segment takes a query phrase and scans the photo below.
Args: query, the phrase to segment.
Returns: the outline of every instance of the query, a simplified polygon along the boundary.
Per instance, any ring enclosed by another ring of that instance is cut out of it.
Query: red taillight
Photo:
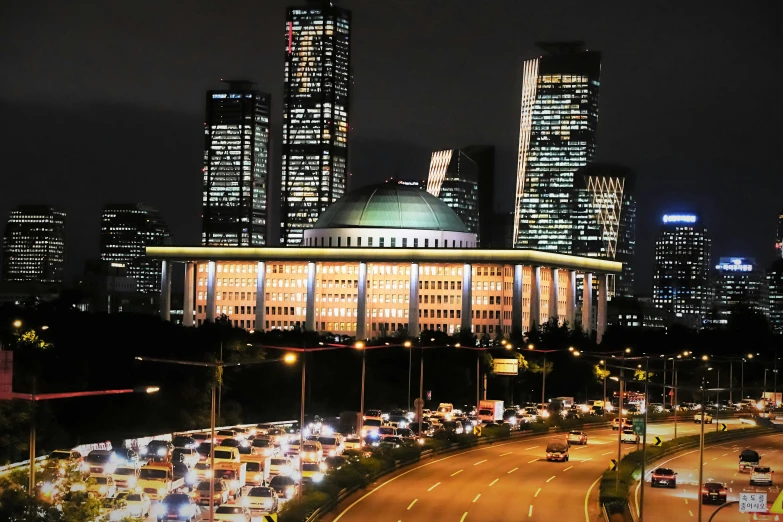
[[[702,489],[702,494],[708,494],[708,490],[705,488]]]
[[[725,494],[727,493],[727,489],[725,488],[721,488],[720,492],[721,494]]]

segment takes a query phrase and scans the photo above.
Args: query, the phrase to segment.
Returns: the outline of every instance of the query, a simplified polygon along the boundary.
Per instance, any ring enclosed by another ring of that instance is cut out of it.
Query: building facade
[[[439,198],[454,210],[470,232],[475,233],[479,246],[492,247],[493,229],[492,217],[494,213],[494,169],[495,151],[493,146],[474,145],[458,149],[448,149],[432,153],[426,191]]]
[[[716,265],[712,279],[713,289],[713,309],[717,312],[720,323],[727,323],[733,307],[740,305],[745,306],[767,316],[769,311],[768,290],[765,271],[756,263],[755,258],[731,257],[721,257]]]
[[[657,307],[671,312],[674,321],[694,327],[701,327],[710,305],[709,273],[710,269],[711,241],[707,234],[707,229],[701,224],[699,216],[692,214],[668,214],[663,216],[661,229],[655,244],[655,260],[653,276],[653,303]]]
[[[333,6],[330,1],[312,2],[304,7],[289,8],[287,12],[284,89],[281,195],[281,240],[283,245],[300,245],[305,231],[316,222],[320,214],[347,192],[348,172],[350,92],[351,76],[350,65],[351,15],[349,11]]]
[[[125,268],[126,276],[135,280],[135,291],[147,294],[154,294],[160,290],[160,274],[158,263],[148,258],[145,250],[147,246],[162,246],[171,244],[169,229],[157,209],[141,204],[110,204],[103,208],[101,227],[101,244],[100,259],[116,268]]]
[[[254,83],[246,81],[226,81],[226,89],[207,91],[207,108],[204,126],[204,181],[201,217],[202,221],[201,244],[209,246],[262,246],[267,244],[267,204],[269,165],[269,125],[270,95],[258,90]]]
[[[782,209],[778,217],[777,230],[776,237],[776,241],[775,245],[777,256],[783,258],[783,211]]]
[[[767,271],[766,276],[768,291],[768,312],[769,322],[773,332],[779,335],[783,335],[783,259],[777,259],[770,267]]]
[[[65,234],[65,213],[44,205],[22,205],[11,211],[5,230],[3,242],[3,282],[52,283],[61,283],[63,278]]]
[[[516,248],[547,250],[565,253],[573,253],[576,202],[575,175],[578,169],[588,164],[595,157],[601,62],[600,53],[586,50],[583,42],[539,43],[546,55],[524,62],[515,204],[515,216],[514,243]]]

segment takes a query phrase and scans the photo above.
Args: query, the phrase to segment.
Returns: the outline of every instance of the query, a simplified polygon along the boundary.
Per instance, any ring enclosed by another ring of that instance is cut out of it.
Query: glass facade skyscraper
[[[459,149],[448,149],[432,153],[426,191],[440,199],[455,211],[469,231],[476,234],[480,246],[483,238],[483,246],[490,246],[492,242],[492,218],[494,211],[494,146],[471,146]]]
[[[718,320],[723,323],[727,321],[733,306],[744,305],[766,316],[768,315],[768,289],[764,271],[757,264],[754,258],[732,257],[721,257],[716,265],[713,280],[714,295],[713,308],[718,312]]]
[[[578,204],[574,181],[576,171],[590,162],[595,157],[601,62],[601,53],[586,50],[583,42],[538,43],[546,55],[524,62],[515,207],[514,245],[518,248],[548,250],[564,253],[573,253],[575,218]]]
[[[101,260],[115,267],[124,267],[128,276],[132,277],[136,283],[136,290],[142,293],[152,294],[160,292],[160,263],[147,257],[144,249],[148,246],[159,246],[172,245],[169,230],[157,209],[139,204],[110,204],[103,208],[101,227],[101,247],[100,254]]]
[[[202,210],[202,244],[209,246],[262,246],[267,244],[267,206],[269,159],[269,129],[270,95],[259,91],[254,83],[246,81],[226,81],[227,89],[207,91],[206,108]]]
[[[292,7],[287,10],[285,41],[286,45],[284,82],[281,196],[281,240],[284,245],[300,245],[304,230],[311,227],[326,208],[346,193],[348,180],[348,147],[351,73],[350,68],[351,17],[350,11],[333,6],[330,1],[314,1],[303,7]]]
[[[773,332],[779,335],[783,335],[783,259],[776,259],[766,273],[766,279],[768,291],[768,315],[771,328]]]
[[[22,205],[11,211],[6,227],[3,240],[3,282],[61,283],[63,278],[65,233],[65,213],[44,205]]]
[[[706,229],[700,222],[699,216],[692,214],[669,214],[663,216],[661,229],[655,244],[655,260],[653,276],[653,302],[655,307],[672,312],[674,321],[694,327],[701,327],[710,305],[710,295],[709,280],[711,242]]]

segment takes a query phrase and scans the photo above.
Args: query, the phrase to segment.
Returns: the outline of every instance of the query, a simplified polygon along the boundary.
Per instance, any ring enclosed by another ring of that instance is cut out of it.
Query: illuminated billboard
[[[696,223],[697,219],[696,215],[690,214],[667,214],[663,216],[663,223]]]

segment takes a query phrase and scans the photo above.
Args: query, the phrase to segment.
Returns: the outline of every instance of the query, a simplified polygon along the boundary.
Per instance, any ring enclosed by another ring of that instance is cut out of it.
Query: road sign
[[[262,522],[277,522],[278,520],[277,514],[276,513],[274,514],[268,514],[262,515]]]
[[[483,436],[482,435],[482,426],[475,426],[474,428],[474,432],[477,437]]]
[[[727,431],[727,425],[725,423],[721,423],[720,427],[720,431],[724,432]]]
[[[632,419],[634,432],[638,435],[641,435],[644,431],[644,418],[642,417],[635,417]]]
[[[615,459],[611,459],[610,464],[610,471],[616,471],[617,467],[617,462]]]
[[[743,513],[767,512],[767,493],[744,492],[739,493],[739,511]]]
[[[662,442],[661,438],[657,436],[655,436],[654,439],[654,446],[661,446]]]
[[[783,490],[781,490],[773,504],[769,509],[769,513],[783,514]]]
[[[519,362],[516,358],[514,359],[493,359],[493,370],[496,375],[518,375],[518,370]]]

